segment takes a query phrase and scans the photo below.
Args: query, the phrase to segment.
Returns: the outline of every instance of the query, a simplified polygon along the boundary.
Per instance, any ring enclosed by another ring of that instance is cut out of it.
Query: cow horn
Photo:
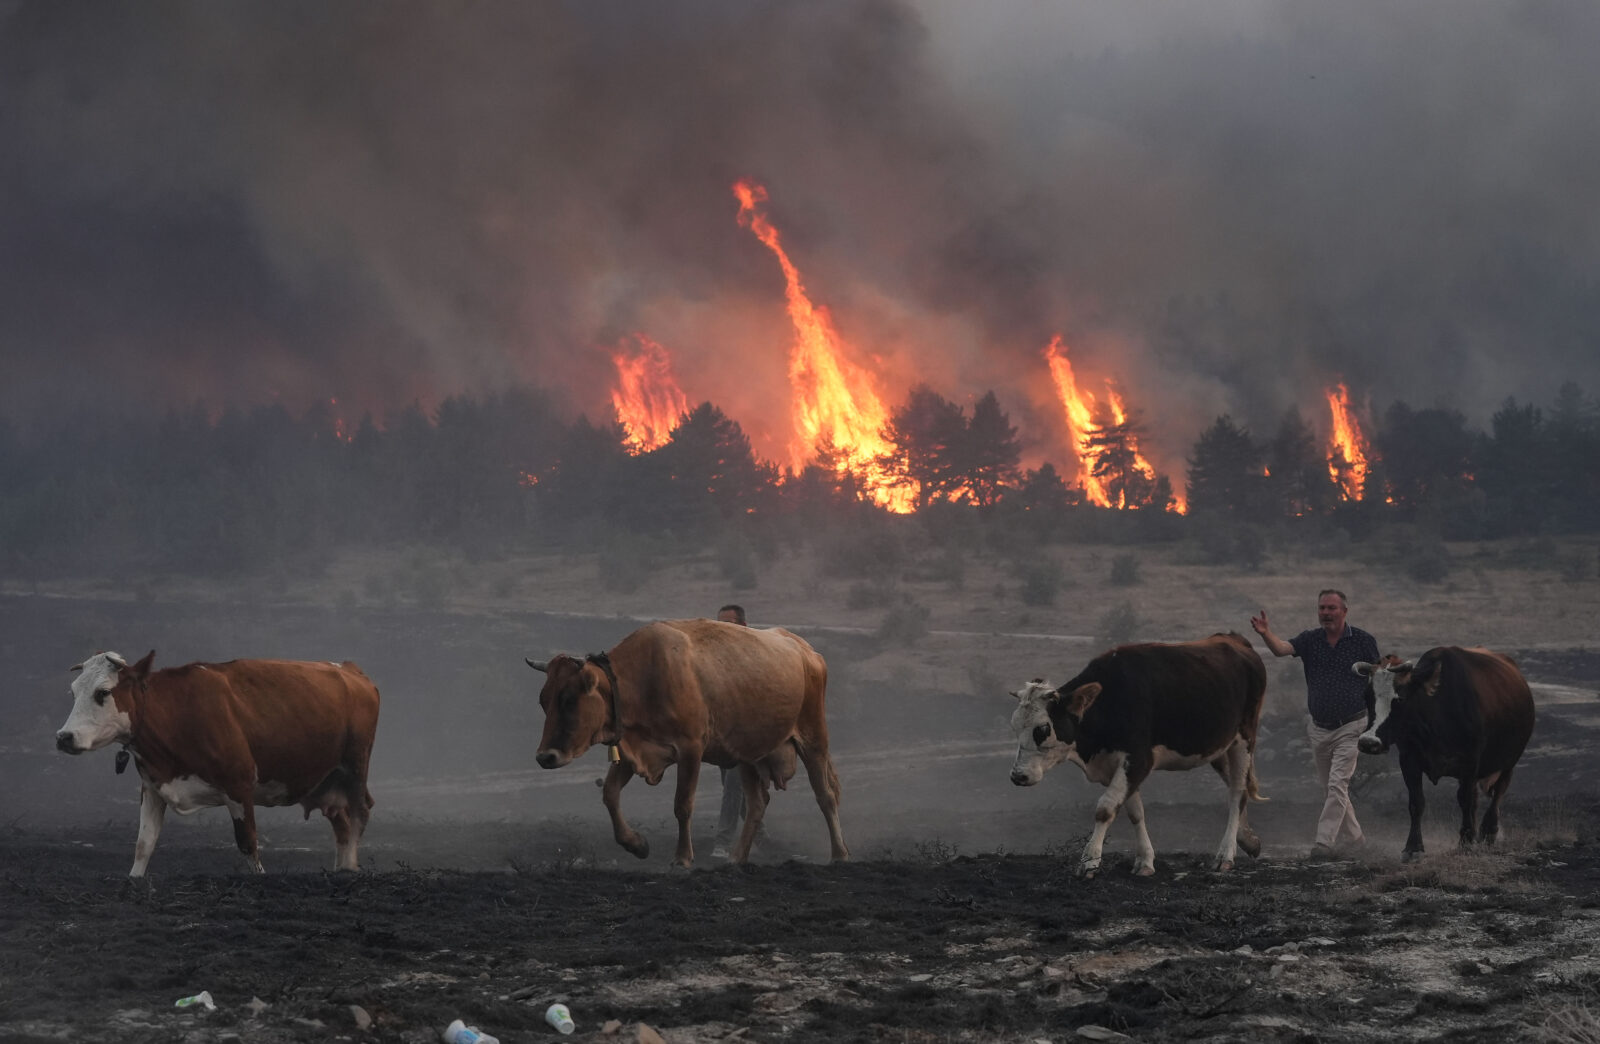
[[[1363,661],[1357,661],[1351,665],[1352,672],[1363,677],[1371,677],[1378,669],[1376,664],[1370,663]]]
[[[77,672],[82,670],[82,664],[72,666],[69,670],[69,672]]]
[[[525,662],[533,669],[543,673],[547,673],[548,662],[538,662],[525,658]]]
[[[1413,671],[1416,666],[1415,661],[1406,661],[1389,668],[1393,673],[1405,673]]]

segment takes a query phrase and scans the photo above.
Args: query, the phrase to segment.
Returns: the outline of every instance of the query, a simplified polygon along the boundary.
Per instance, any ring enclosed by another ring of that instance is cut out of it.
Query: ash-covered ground
[[[1503,845],[1492,852],[1455,853],[1453,784],[1431,789],[1426,861],[1401,865],[1405,798],[1391,759],[1365,759],[1357,788],[1370,845],[1339,863],[1303,862],[1316,812],[1300,721],[1288,712],[1268,720],[1257,766],[1269,801],[1250,810],[1265,853],[1224,875],[1206,866],[1226,816],[1214,773],[1157,774],[1145,791],[1159,868],[1153,879],[1130,878],[1129,830],[1113,826],[1101,876],[1085,882],[1072,874],[1098,791],[1067,766],[1031,790],[1010,786],[1009,704],[953,677],[948,691],[897,691],[864,680],[865,639],[837,633],[812,638],[833,665],[834,736],[851,864],[829,866],[823,822],[803,781],[774,798],[766,843],[743,869],[710,858],[717,790],[714,771],[702,778],[694,870],[670,870],[670,787],[629,786],[623,805],[655,850],[643,863],[613,845],[594,780],[604,769],[598,753],[553,773],[531,765],[540,719],[524,654],[605,649],[634,625],[616,619],[67,601],[0,597],[0,647],[14,667],[0,771],[0,1039],[92,1041],[427,1041],[456,1016],[510,1041],[554,1039],[541,1014],[553,998],[571,1006],[581,1039],[636,1039],[642,1022],[671,1040],[1066,1041],[1093,1026],[1141,1040],[1581,1040],[1594,1031],[1600,978],[1600,802],[1591,753],[1600,716],[1595,655],[1582,649],[1520,650],[1540,703],[1538,729],[1505,807]],[[358,875],[333,875],[331,831],[293,809],[262,810],[264,877],[245,874],[222,811],[170,817],[145,885],[126,883],[138,810],[136,779],[113,774],[110,752],[74,760],[49,749],[67,707],[68,667],[99,647],[138,656],[153,644],[160,664],[237,655],[355,658],[378,682],[385,698],[371,783],[377,803]],[[206,989],[217,1011],[174,1010],[173,1000]],[[1040,654],[1042,672],[1086,658],[1087,649]],[[136,616],[142,649],[117,637]]]

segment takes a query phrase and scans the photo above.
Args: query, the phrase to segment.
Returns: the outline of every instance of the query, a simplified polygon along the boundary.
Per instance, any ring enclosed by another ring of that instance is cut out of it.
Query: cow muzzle
[[[69,754],[76,755],[84,753],[87,748],[79,746],[73,733],[63,730],[56,735],[56,747],[59,751]]]
[[[1023,770],[1013,769],[1010,775],[1010,779],[1013,784],[1017,786],[1030,786],[1039,782],[1039,778],[1032,776]]]
[[[1388,748],[1387,744],[1373,736],[1362,736],[1358,741],[1358,748],[1362,754],[1379,755],[1386,753]]]
[[[535,760],[542,768],[551,769],[562,767],[570,762],[570,756],[552,749],[545,749],[537,752]]]

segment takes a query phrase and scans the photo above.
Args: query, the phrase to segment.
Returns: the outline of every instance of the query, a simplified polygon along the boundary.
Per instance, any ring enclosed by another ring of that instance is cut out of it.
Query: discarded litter
[[[573,1033],[575,1028],[575,1024],[566,1005],[558,1002],[550,1005],[545,1014],[546,1021],[561,1034],[566,1035]]]
[[[186,1008],[202,1006],[209,1011],[216,1011],[216,1004],[208,991],[203,991],[198,994],[181,998],[176,1001],[174,1006],[178,1008]]]
[[[461,1019],[456,1019],[445,1028],[441,1035],[441,1039],[447,1044],[499,1044],[498,1038],[488,1034],[483,1033],[475,1027],[467,1027]]]

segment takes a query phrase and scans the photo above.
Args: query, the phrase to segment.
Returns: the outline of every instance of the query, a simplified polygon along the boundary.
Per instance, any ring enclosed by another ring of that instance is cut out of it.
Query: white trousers
[[[1359,753],[1357,742],[1367,725],[1367,718],[1361,717],[1335,729],[1322,729],[1308,718],[1307,731],[1319,780],[1325,791],[1325,801],[1316,830],[1316,843],[1332,847],[1344,841],[1359,842],[1365,838],[1355,814],[1349,792],[1349,784],[1355,770]]]

